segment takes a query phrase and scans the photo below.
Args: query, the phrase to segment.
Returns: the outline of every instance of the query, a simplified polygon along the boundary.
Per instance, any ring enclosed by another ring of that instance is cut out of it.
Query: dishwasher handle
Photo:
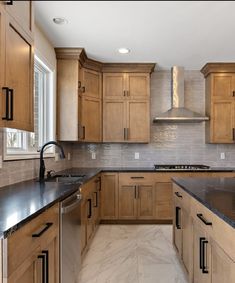
[[[61,208],[61,212],[62,214],[66,214],[70,212],[76,207],[78,206],[82,198],[81,195],[78,194],[76,197],[77,197],[76,200],[71,203],[67,206]]]

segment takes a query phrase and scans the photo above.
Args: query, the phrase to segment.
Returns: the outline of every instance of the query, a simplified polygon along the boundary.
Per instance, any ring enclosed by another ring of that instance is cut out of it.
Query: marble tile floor
[[[181,266],[178,260],[174,249],[172,245],[172,225],[100,225],[87,254],[83,262],[81,271],[79,277],[79,283],[188,283]]]

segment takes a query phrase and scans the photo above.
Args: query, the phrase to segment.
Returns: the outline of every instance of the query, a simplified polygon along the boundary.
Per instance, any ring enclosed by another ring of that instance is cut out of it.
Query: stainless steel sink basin
[[[80,183],[85,176],[85,175],[68,174],[61,175],[57,174],[58,175],[55,175],[50,178],[45,179],[45,182],[54,182],[66,184],[73,184]]]

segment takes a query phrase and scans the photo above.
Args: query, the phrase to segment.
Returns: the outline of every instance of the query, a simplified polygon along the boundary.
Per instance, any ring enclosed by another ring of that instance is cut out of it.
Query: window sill
[[[8,161],[25,160],[34,159],[38,159],[40,158],[40,154],[38,153],[25,153],[21,154],[8,154],[5,156],[4,157],[4,161]],[[55,158],[55,153],[44,153],[44,158]]]

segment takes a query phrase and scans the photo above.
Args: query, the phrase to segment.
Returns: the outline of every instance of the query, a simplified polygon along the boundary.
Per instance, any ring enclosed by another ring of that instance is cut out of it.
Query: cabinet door
[[[45,249],[46,254],[48,257],[47,265],[48,265],[49,274],[49,278],[48,282],[53,283],[59,283],[59,256],[58,243],[58,239],[59,238],[55,237],[53,239],[48,245]]]
[[[34,20],[33,5],[33,1],[12,1],[12,5],[6,5],[6,10],[17,22],[24,30],[29,35],[32,37],[33,37]]]
[[[194,283],[211,283],[211,246],[209,242],[209,240],[206,234],[202,228],[196,223],[194,223],[193,230],[193,265]]]
[[[173,227],[173,241],[175,248],[176,248],[180,258],[182,257],[182,215],[182,209],[180,205],[177,200],[174,200],[174,210]]]
[[[5,15],[3,11],[0,6],[0,127],[4,126],[4,120],[1,119],[6,116],[6,100],[5,93],[3,90],[3,89],[5,82]]]
[[[128,91],[127,96],[130,99],[148,99],[150,95],[150,89],[149,91],[150,81],[150,75],[145,73],[128,73],[126,76],[126,83],[127,87],[126,87]]]
[[[93,220],[94,230],[98,227],[99,223],[99,215],[100,199],[100,191],[96,188],[96,184],[94,180],[93,200]]]
[[[128,101],[127,104],[127,118],[128,138],[127,136],[128,142],[141,142],[146,143],[150,141],[150,119],[149,106],[149,102],[147,101]]]
[[[182,219],[182,260],[188,274],[192,275],[192,268],[193,270],[192,263],[192,259],[193,255],[192,250],[193,240],[192,221],[190,217],[190,212],[184,209],[184,207],[182,207],[181,215]]]
[[[123,73],[104,73],[103,76],[103,98],[106,99],[121,99],[125,98],[126,94],[125,83],[125,74]]]
[[[82,85],[81,90],[82,88],[82,93],[86,96],[92,97],[97,99],[101,99],[101,74],[98,72],[94,71],[84,68],[81,69],[82,73]]]
[[[153,219],[154,217],[154,188],[153,184],[142,184],[137,186],[137,192],[138,206],[137,210],[138,214],[138,219]]]
[[[101,100],[95,98],[84,96],[82,98],[81,112],[82,110],[81,124],[83,129],[83,133],[81,139],[81,140],[85,141],[94,142],[99,142],[102,140],[101,135]]]
[[[158,219],[172,219],[173,215],[173,199],[172,194],[173,196],[172,187],[172,183],[170,182],[160,183],[162,182],[157,182],[155,185],[155,218]]]
[[[13,89],[10,98],[10,104],[14,107],[11,109],[9,109],[9,118],[13,120],[7,121],[7,127],[19,129],[29,131],[33,131],[34,127],[33,118],[33,48],[32,41],[25,35],[21,29],[13,20],[8,17],[8,21],[6,23],[6,71],[5,75],[6,87]]]
[[[124,140],[125,133],[124,133],[126,126],[126,102],[122,100],[114,101],[110,100],[106,100],[104,101],[103,102],[103,141],[106,142],[123,142]]]
[[[212,274],[212,283],[220,283],[224,282],[229,283],[233,283],[235,280],[235,263],[213,240],[211,249],[212,251],[212,257],[211,255],[212,261],[212,266],[211,270]]]
[[[117,219],[118,217],[118,174],[116,173],[104,173],[106,174],[102,174],[101,181],[101,219]]]
[[[43,265],[42,259],[37,258],[39,254],[35,253],[34,253],[30,256],[23,262],[21,264],[11,275],[7,280],[6,282],[11,283],[42,283],[42,263]]]
[[[213,74],[212,77],[212,99],[220,100],[232,98],[233,96],[233,92],[235,91],[234,78],[234,74],[227,73],[225,74]]]
[[[235,139],[233,131],[234,125],[234,104],[233,102],[225,101],[217,101],[219,102],[214,102],[212,106],[213,108],[213,114],[211,118],[212,119],[211,124],[212,122],[212,136],[213,142],[220,143],[234,143]]]
[[[131,185],[119,184],[119,219],[136,219],[137,217],[137,203],[136,198],[137,190],[137,186],[133,185]]]

